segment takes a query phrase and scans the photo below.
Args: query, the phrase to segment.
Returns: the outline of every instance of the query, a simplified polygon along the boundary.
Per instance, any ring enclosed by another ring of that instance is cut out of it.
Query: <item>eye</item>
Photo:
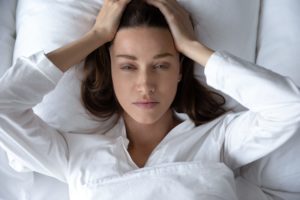
[[[125,65],[121,66],[121,69],[124,70],[135,70],[136,68],[134,66],[130,65]]]
[[[167,64],[158,64],[153,66],[155,67],[153,68],[158,69],[168,69],[169,67],[169,65]]]

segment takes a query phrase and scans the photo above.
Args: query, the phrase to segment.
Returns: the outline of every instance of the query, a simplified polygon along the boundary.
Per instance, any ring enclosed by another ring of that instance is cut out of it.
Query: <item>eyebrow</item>
[[[156,55],[152,58],[155,59],[166,57],[174,57],[174,55],[170,53],[163,53],[161,54]],[[137,60],[137,57],[136,57],[132,55],[122,54],[118,54],[120,55],[116,55],[116,57],[121,57],[133,60]]]

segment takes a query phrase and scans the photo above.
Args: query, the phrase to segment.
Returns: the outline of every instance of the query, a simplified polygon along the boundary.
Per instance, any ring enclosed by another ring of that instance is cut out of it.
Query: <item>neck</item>
[[[124,115],[124,119],[126,126],[126,128],[127,136],[130,142],[131,147],[138,147],[153,148],[159,143],[160,143],[170,130],[174,128],[180,121],[174,117],[172,110],[171,109],[165,113],[163,117],[152,124],[142,124],[136,121],[129,116],[128,115]]]

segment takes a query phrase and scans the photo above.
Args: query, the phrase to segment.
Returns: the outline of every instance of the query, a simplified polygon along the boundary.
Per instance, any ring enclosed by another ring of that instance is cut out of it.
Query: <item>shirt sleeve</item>
[[[228,114],[225,118],[223,129],[224,137],[223,149],[224,151],[223,158],[225,163],[233,169],[240,167],[256,160],[264,156],[278,148],[300,130],[300,94],[299,89],[288,77],[284,77],[274,72],[241,59],[223,51],[213,53],[205,68],[205,74],[209,85],[227,94],[236,100],[245,107],[249,109],[245,112]]]
[[[33,107],[42,101],[43,97],[52,90],[53,90],[64,73],[50,62],[43,52],[39,52],[28,58],[23,57],[18,59],[14,66],[13,66],[0,78],[0,146],[11,155],[15,156],[21,163],[32,170],[58,179],[65,182],[65,176],[67,168],[68,151],[67,144],[63,135],[40,119],[32,110]]]

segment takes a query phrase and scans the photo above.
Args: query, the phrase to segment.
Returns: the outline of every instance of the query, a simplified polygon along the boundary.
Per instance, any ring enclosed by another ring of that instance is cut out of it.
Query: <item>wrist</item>
[[[90,30],[89,32],[87,32],[86,36],[98,46],[98,47],[101,46],[106,43],[106,41],[101,32],[102,31],[95,30],[94,29]]]
[[[214,52],[213,50],[209,49],[209,48],[202,44],[198,41],[190,41],[189,44],[185,45],[187,46],[186,51],[188,53],[184,54],[189,57],[189,58],[193,60],[204,67],[205,67],[206,64],[210,57]]]

